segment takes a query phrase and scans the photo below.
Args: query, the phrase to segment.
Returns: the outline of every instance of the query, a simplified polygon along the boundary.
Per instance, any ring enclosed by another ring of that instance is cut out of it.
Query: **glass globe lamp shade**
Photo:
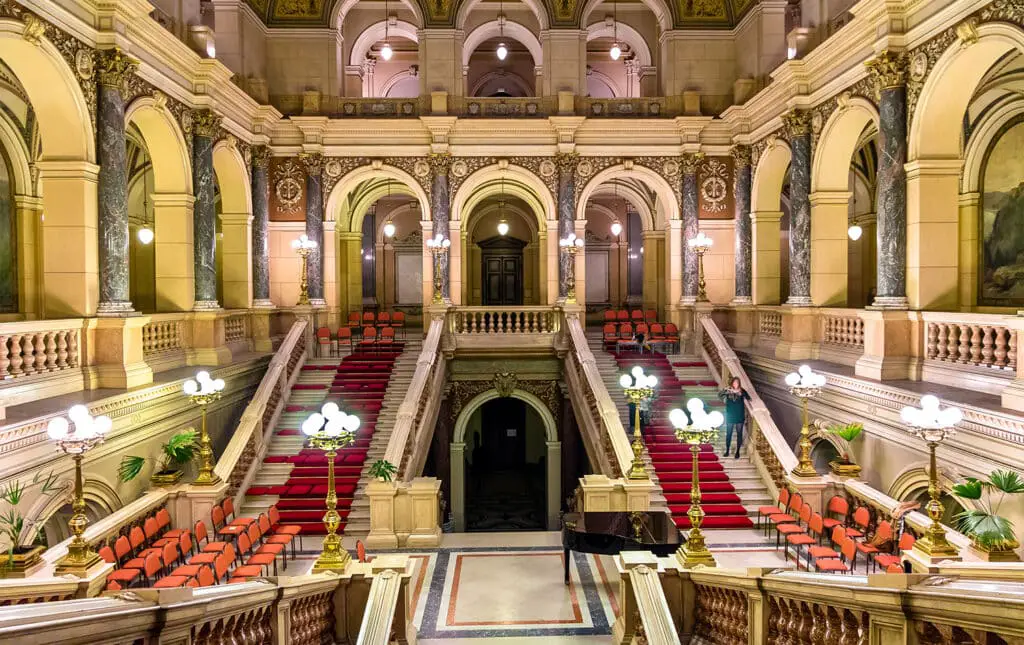
[[[393,55],[393,50],[389,43],[385,42],[382,46],[381,51],[381,57],[386,61],[390,61]]]
[[[509,51],[506,44],[503,42],[498,45],[496,50],[496,54],[499,60],[503,61],[507,58]]]
[[[622,231],[622,225],[618,221],[614,221],[611,226],[611,232],[613,236],[618,236]]]
[[[499,235],[504,236],[509,232],[509,226],[506,221],[502,220],[497,226],[497,228]]]
[[[155,236],[153,231],[149,227],[144,227],[139,229],[137,233],[137,238],[142,245],[147,245],[153,242]]]
[[[386,237],[390,238],[394,236],[396,231],[395,225],[389,220],[383,227],[383,232]]]
[[[622,52],[620,47],[617,42],[612,45],[609,53],[612,60],[617,61],[620,57]]]
[[[848,228],[848,236],[852,241],[856,241],[860,239],[863,233],[863,229],[858,225],[854,224]]]

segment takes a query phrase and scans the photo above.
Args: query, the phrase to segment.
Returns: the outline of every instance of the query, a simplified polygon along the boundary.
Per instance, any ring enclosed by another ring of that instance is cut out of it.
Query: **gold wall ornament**
[[[46,25],[41,19],[27,12],[24,16],[24,26],[23,38],[30,43],[39,46],[45,32]]]
[[[751,147],[747,145],[736,145],[731,148],[731,152],[734,162],[734,167],[737,169],[749,166],[751,165]]]
[[[888,50],[884,50],[873,59],[864,63],[871,74],[873,80],[879,90],[898,88],[905,86],[908,66],[906,55],[902,52],[895,52]]]
[[[272,157],[272,151],[269,146],[261,145],[252,148],[251,158],[253,167],[263,168],[265,169],[269,167],[269,164]]]
[[[134,74],[138,68],[138,61],[130,57],[118,48],[99,51],[97,57],[98,77],[100,85],[116,89],[123,92],[127,89],[128,77]]]
[[[555,158],[555,162],[561,174],[575,172],[578,159],[578,154],[574,152],[561,152],[556,154]]]
[[[955,29],[957,38],[962,49],[978,42],[979,38],[978,27],[978,17],[971,17],[956,25]]]
[[[194,136],[204,137],[214,139],[218,136],[221,125],[221,117],[209,109],[192,110],[192,132]]]
[[[303,166],[307,175],[314,177],[321,177],[324,165],[324,159],[321,153],[314,152],[312,153],[300,153],[299,159]]]
[[[811,128],[811,123],[810,114],[804,110],[795,109],[783,115],[783,120],[786,131],[792,137],[798,137],[810,134]]]
[[[287,159],[275,168],[275,194],[278,200],[279,210],[286,213],[296,213],[304,192],[303,184],[304,180],[303,171],[293,159]]]
[[[511,372],[502,372],[494,375],[493,380],[493,384],[494,388],[500,397],[510,397],[517,387],[518,379],[515,373]]]
[[[683,175],[696,175],[700,164],[704,160],[704,155],[701,151],[694,153],[685,153],[681,159],[681,164]]]
[[[445,152],[443,153],[431,153],[429,157],[430,166],[435,174],[447,174],[449,171],[451,166],[452,160],[450,153]]]
[[[703,200],[704,210],[711,214],[725,211],[728,194],[728,187],[727,180],[729,175],[727,164],[715,158],[711,158],[700,166],[700,195]]]
[[[83,48],[78,50],[75,55],[75,68],[78,75],[81,80],[90,80],[94,78],[95,74],[95,59],[93,50]]]

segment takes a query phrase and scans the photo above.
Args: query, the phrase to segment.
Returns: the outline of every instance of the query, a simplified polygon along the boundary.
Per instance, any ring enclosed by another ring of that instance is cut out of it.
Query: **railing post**
[[[108,388],[127,389],[153,383],[153,371],[144,360],[142,331],[150,319],[146,316],[125,317],[95,318],[88,321],[89,332],[87,336],[91,342],[85,355],[92,358],[90,388]],[[34,358],[31,353],[25,352],[26,356],[20,370],[30,374],[35,372]],[[24,337],[29,339],[34,335],[30,334]]]
[[[797,307],[785,306],[781,308],[782,322],[782,330],[781,339],[775,349],[775,354],[777,358],[785,360],[800,360],[813,358],[814,345],[817,334],[817,310],[809,307]]]
[[[743,348],[750,347],[754,345],[758,324],[758,317],[756,308],[751,305],[739,304],[732,307],[732,319],[733,345],[737,348]]]
[[[614,559],[620,578],[620,597],[621,603],[620,614],[613,627],[613,642],[622,645],[629,645],[637,634],[640,626],[640,616],[636,598],[629,574],[630,570],[639,567],[644,566],[660,573],[661,569],[656,556],[652,552],[630,551],[625,551]]]
[[[225,321],[228,315],[223,311],[197,311],[192,314],[192,346],[188,352],[190,364],[209,365],[224,365],[231,363],[232,357],[230,349],[226,346],[225,331]]]
[[[272,352],[272,347],[271,335],[272,337],[271,323],[272,315],[276,311],[271,308],[255,308],[250,310],[250,330],[253,348],[257,352]]]
[[[864,353],[855,365],[855,375],[878,380],[899,379],[908,379],[915,380],[920,377],[921,367],[920,349],[923,345],[922,335],[925,330],[919,313],[908,311],[876,310],[864,310],[857,312],[864,324]]]

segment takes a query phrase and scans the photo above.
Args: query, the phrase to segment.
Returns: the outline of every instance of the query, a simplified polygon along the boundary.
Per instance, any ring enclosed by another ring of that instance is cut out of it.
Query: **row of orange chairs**
[[[657,321],[657,310],[645,310],[635,309],[630,311],[624,310],[608,310],[604,312],[604,323],[622,323],[626,322],[639,323],[652,323]]]
[[[396,343],[396,328],[388,327],[379,329],[375,327],[368,326],[362,328],[362,339],[355,343],[352,333],[352,328],[344,327],[338,329],[336,335],[332,336],[329,328],[325,327],[318,328],[316,332],[317,346],[322,351],[325,346],[332,356],[337,356],[341,348],[346,345],[351,352],[357,347],[364,349],[373,349],[379,352],[392,346]]]
[[[647,342],[654,343],[670,342],[674,345],[678,343],[679,333],[677,326],[673,323],[654,323],[649,325],[645,323],[640,323],[635,326],[631,323],[606,323],[603,327],[603,340],[607,346],[621,340],[627,341],[632,339],[637,334],[643,334]]]
[[[367,311],[361,314],[357,312],[348,313],[347,326],[354,330],[367,326],[386,327],[404,328],[406,321],[406,313],[399,311],[393,312],[383,311],[379,312]]]
[[[824,572],[855,572],[858,553],[865,556],[865,573],[870,562],[873,570],[880,568],[889,573],[902,573],[901,552],[913,547],[915,537],[907,531],[899,539],[895,553],[886,553],[867,540],[871,512],[865,507],[858,507],[848,519],[849,503],[844,497],[835,496],[830,499],[825,515],[815,512],[799,493],[791,494],[786,488],[779,493],[778,506],[763,506],[758,509],[758,524],[765,517],[766,532],[776,531],[776,545],[779,549],[781,536],[787,537],[781,546],[788,561],[790,545],[795,548],[795,560],[799,563],[802,549],[806,549],[806,569]],[[893,541],[893,524],[883,519],[876,527],[874,539],[878,544]],[[827,536],[831,546],[823,544]]]

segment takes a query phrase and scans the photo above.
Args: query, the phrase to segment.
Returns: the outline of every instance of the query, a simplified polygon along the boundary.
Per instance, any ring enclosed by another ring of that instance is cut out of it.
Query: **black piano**
[[[570,551],[609,555],[614,555],[624,551],[650,551],[660,557],[671,555],[685,542],[685,538],[675,524],[671,515],[665,511],[639,512],[603,512],[567,513],[562,516],[562,540],[564,551],[565,583],[569,584],[570,564]]]

